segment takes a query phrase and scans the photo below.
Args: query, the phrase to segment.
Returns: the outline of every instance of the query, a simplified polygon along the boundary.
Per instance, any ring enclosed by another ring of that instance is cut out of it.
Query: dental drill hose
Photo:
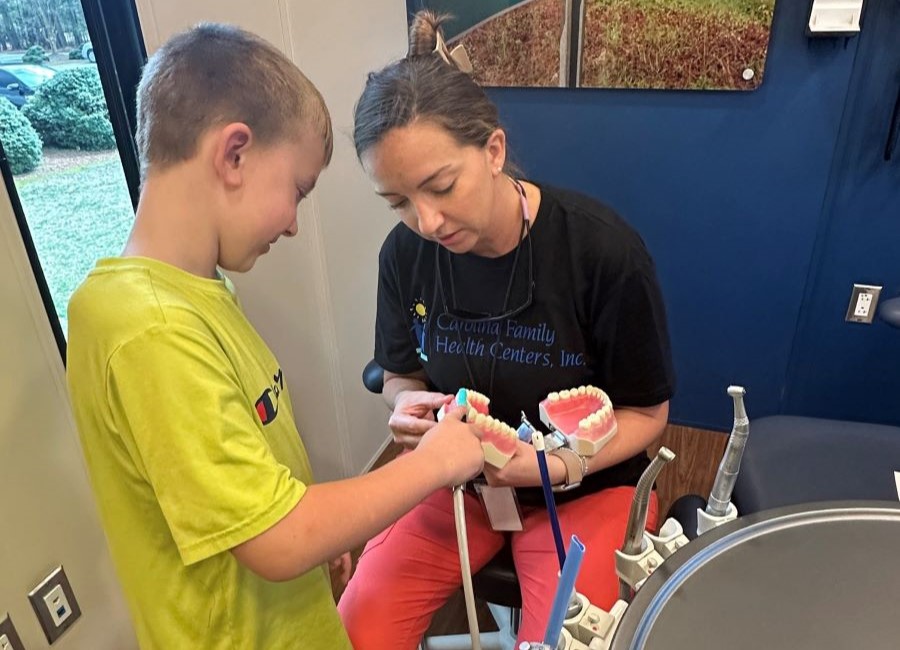
[[[472,642],[472,650],[481,650],[480,639],[480,632],[478,626],[468,549],[464,503],[464,484],[453,487],[454,516],[455,515],[458,546],[459,550],[463,589],[469,628]]]
[[[675,458],[675,454],[664,445],[659,450],[656,456],[641,476],[636,487],[629,515],[622,552],[628,555],[637,555],[641,553],[643,537],[649,508],[651,493],[654,482],[665,465]],[[624,580],[620,580],[620,598],[626,601],[630,600],[630,587]]]
[[[725,452],[719,466],[706,508],[706,513],[716,517],[722,517],[726,514],[738,473],[743,453],[749,433],[749,421],[744,405],[743,398],[746,392],[744,388],[739,386],[729,386],[727,392],[733,398],[734,406],[734,418],[733,429]]]

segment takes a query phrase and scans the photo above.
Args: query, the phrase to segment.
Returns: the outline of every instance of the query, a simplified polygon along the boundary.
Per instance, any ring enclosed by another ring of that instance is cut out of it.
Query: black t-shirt
[[[516,429],[524,412],[532,424],[544,429],[538,418],[538,403],[551,392],[589,384],[605,390],[615,406],[652,406],[670,399],[674,391],[674,377],[664,307],[652,260],[639,235],[608,207],[584,195],[540,185],[542,199],[533,227],[518,249],[498,258],[453,254],[399,223],[387,237],[380,252],[376,326],[375,359],[386,371],[404,374],[424,369],[434,390],[452,395],[462,386],[488,395],[491,414]],[[634,485],[649,461],[644,453],[586,477],[580,489],[557,494],[559,502],[612,486]],[[528,304],[522,311],[505,319],[474,322],[459,320],[452,314],[504,314]],[[517,489],[522,503],[543,504],[540,488]],[[533,280],[533,292],[529,292],[529,266]]]

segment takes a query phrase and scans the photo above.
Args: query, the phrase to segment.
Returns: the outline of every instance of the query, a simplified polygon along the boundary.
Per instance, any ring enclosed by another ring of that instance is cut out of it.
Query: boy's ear
[[[253,136],[251,128],[244,123],[236,122],[229,124],[220,130],[217,139],[214,155],[214,163],[218,174],[228,186],[237,187],[243,182],[244,164],[247,152],[253,141]]]

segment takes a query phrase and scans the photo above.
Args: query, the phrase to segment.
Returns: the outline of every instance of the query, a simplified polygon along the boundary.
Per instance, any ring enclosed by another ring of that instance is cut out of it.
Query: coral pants
[[[355,650],[413,650],[421,640],[435,612],[462,584],[451,493],[449,489],[435,492],[367,544],[338,608]],[[634,491],[634,487],[617,487],[581,497],[557,507],[565,544],[574,533],[585,543],[586,550],[576,588],[595,605],[608,610],[618,596],[618,582],[614,566],[614,550],[621,547]],[[549,520],[545,508],[523,508],[524,530],[511,535],[512,552],[522,593],[523,606],[519,640],[540,641],[543,637],[557,583],[559,566]],[[506,535],[492,530],[477,498],[467,492],[465,505],[470,561],[473,574],[483,567],[504,544]],[[654,529],[657,523],[657,501],[654,493],[647,521],[648,529]]]

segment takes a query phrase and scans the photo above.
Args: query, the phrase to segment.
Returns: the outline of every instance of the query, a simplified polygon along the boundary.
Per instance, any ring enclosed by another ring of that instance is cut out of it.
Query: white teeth
[[[467,418],[469,422],[476,422],[478,413],[477,412],[474,408],[470,407],[467,414]]]
[[[560,395],[561,399],[569,399],[571,395],[571,391],[567,389],[560,392]]]
[[[577,390],[579,396],[582,396],[586,394],[586,387],[584,386],[579,386]]]
[[[486,419],[487,419],[485,415],[481,413],[477,413],[475,420],[476,425],[480,427],[484,427],[486,423]]]
[[[585,432],[589,430],[590,426],[590,422],[586,419],[582,419],[579,423],[579,428]]]
[[[551,402],[555,402],[559,401],[560,397],[559,393],[557,392],[551,392],[548,396]]]

